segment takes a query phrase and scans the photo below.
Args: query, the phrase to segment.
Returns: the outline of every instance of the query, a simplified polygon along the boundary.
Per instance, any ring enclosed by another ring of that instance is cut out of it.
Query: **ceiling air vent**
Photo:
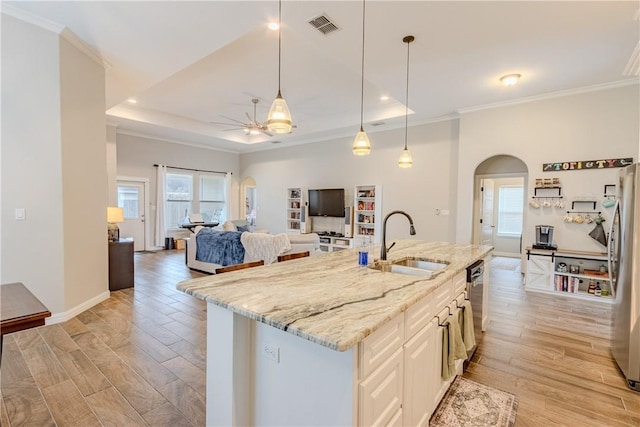
[[[339,30],[339,27],[330,20],[326,15],[327,14],[322,14],[309,20],[308,23],[319,31],[323,34],[326,35],[332,32]]]

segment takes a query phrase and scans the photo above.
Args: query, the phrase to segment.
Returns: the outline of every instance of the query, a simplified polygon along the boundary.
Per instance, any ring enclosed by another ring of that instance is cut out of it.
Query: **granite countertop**
[[[347,351],[392,318],[435,290],[469,265],[491,252],[493,248],[489,246],[465,245],[414,240],[397,240],[396,244],[388,254],[388,261],[412,257],[450,263],[444,271],[432,279],[380,271],[357,266],[357,249],[345,250],[217,275],[198,278],[181,282],[176,286],[179,290],[257,321],[267,324],[337,351]],[[376,245],[373,254],[378,255],[380,246]]]

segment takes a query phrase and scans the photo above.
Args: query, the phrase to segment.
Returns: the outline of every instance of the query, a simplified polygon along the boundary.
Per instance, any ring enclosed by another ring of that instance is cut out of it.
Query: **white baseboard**
[[[105,300],[110,297],[110,291],[106,291],[80,304],[65,312],[52,314],[52,316],[45,319],[45,324],[48,325],[65,322]]]

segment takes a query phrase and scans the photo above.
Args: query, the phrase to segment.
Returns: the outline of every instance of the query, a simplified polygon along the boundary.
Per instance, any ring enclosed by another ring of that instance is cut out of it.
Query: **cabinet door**
[[[527,263],[526,282],[526,288],[549,290],[553,290],[553,280],[554,270],[552,258],[549,256],[544,256],[530,255]]]
[[[359,412],[359,426],[370,426],[387,425],[398,417],[398,412],[402,410],[403,392],[403,355],[402,348],[399,348],[393,355],[367,378],[360,383],[358,390]]]
[[[445,328],[438,326],[437,319],[433,319],[432,323],[434,327],[433,338],[435,351],[432,354],[432,360],[430,372],[431,383],[433,384],[434,390],[432,404],[435,409],[443,397],[455,377],[454,375],[450,380],[442,380],[442,358],[443,336]]]
[[[434,407],[435,388],[437,384],[433,380],[433,356],[436,350],[434,344],[434,323],[428,323],[416,336],[404,345],[404,370],[403,426],[427,426]]]

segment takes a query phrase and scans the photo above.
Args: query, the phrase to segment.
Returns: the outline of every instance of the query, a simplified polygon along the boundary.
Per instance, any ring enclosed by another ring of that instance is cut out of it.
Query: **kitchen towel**
[[[459,312],[459,321],[465,348],[468,353],[471,349],[475,346],[476,342],[475,337],[474,324],[473,313],[470,301],[465,299],[462,303],[462,308]]]
[[[442,379],[447,381],[455,375],[455,361],[461,359],[466,359],[467,355],[456,313],[456,315],[448,315],[442,325],[446,328],[443,334],[442,368]]]

